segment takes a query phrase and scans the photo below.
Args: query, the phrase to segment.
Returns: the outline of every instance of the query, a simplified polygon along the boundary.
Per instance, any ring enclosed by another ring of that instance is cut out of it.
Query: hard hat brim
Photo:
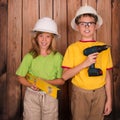
[[[59,39],[60,37],[61,39],[61,35],[57,33],[56,33],[53,31],[46,30],[42,29],[34,30],[34,29],[30,32],[34,33],[39,32],[45,32],[50,33],[55,35],[55,37]]]

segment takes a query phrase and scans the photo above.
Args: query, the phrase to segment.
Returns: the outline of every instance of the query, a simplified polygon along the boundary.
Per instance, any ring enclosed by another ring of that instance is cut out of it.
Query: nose
[[[89,23],[85,23],[85,27],[90,27],[90,24]]]
[[[42,38],[42,41],[45,41],[46,39],[46,37],[44,35]]]

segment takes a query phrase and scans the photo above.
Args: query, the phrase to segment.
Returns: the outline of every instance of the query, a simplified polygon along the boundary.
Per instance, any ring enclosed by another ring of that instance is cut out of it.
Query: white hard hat
[[[36,22],[36,23],[32,31],[35,32],[39,32],[37,31],[43,32],[47,32],[55,34],[59,39],[60,35],[59,33],[58,35],[57,25],[55,21],[48,17],[44,17],[40,19]]]
[[[77,31],[78,31],[76,27],[77,27],[77,26],[75,22],[76,17],[80,16],[78,15],[89,14],[93,14],[97,16],[98,18],[98,22],[97,20],[98,29],[103,23],[103,21],[101,16],[97,14],[96,10],[92,7],[87,5],[80,7],[76,13],[75,17],[72,19],[71,24],[72,28]]]

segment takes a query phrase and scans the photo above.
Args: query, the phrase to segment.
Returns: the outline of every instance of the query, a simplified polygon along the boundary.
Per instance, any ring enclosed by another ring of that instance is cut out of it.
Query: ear
[[[97,30],[99,28],[98,24],[96,24],[95,29]]]
[[[76,30],[79,31],[79,27],[80,26],[76,25]]]

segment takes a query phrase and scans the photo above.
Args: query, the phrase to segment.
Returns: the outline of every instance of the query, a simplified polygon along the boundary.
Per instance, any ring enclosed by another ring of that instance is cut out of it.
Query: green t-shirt
[[[40,55],[35,58],[33,58],[33,56],[29,53],[25,55],[19,67],[16,72],[16,75],[20,76],[24,76],[22,77],[26,76],[27,73],[29,73],[33,75],[34,76],[42,78],[48,80],[52,80],[57,78],[61,78],[62,72],[62,67],[61,67],[63,56],[58,52],[54,54],[53,51],[52,53],[46,56],[42,56]]]

